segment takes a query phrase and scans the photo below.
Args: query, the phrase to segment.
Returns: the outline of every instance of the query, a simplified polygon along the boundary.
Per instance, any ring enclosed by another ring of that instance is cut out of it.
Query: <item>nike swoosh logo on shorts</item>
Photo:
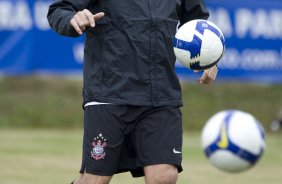
[[[96,105],[101,105],[110,104],[112,103],[107,103],[101,102],[91,101],[93,102],[89,102],[84,105],[84,107]]]
[[[176,150],[174,147],[173,152],[173,153],[178,154],[182,153],[181,152]]]

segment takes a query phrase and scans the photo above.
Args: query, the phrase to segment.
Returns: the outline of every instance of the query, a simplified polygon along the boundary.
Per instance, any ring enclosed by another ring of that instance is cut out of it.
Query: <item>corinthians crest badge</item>
[[[92,149],[91,153],[91,157],[96,160],[103,159],[105,158],[106,154],[105,149],[104,149],[107,145],[106,140],[100,132],[99,136],[95,137],[93,142],[92,143],[93,148]]]

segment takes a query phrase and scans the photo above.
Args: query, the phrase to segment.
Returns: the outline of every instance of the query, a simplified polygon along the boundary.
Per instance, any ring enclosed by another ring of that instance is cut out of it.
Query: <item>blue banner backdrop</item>
[[[23,74],[27,74],[32,72],[65,73],[81,72],[83,60],[83,37],[77,38],[70,38],[59,36],[51,30],[46,17],[49,5],[54,1],[48,0],[0,0],[0,72],[3,74],[14,75]]]
[[[209,8],[211,15],[210,20],[220,27],[225,35],[227,47],[224,56],[218,65],[220,69],[218,78],[222,80],[254,81],[257,82],[282,82],[282,2],[278,0],[238,0],[234,1],[230,0],[206,0],[206,3]],[[83,37],[77,38],[70,38],[59,36],[51,30],[47,21],[46,16],[49,4],[53,2],[49,0],[0,0],[0,73],[8,75],[12,75],[27,74],[37,72],[41,72],[67,74],[76,72],[81,73],[83,60]],[[191,70],[184,68],[177,62],[176,68],[177,72],[181,78],[185,79],[198,77],[199,74],[194,74]]]

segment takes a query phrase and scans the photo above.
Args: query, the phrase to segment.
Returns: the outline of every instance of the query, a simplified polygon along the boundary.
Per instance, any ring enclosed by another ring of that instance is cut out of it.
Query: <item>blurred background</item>
[[[231,184],[240,182],[242,184],[280,184],[282,169],[282,15],[282,0],[205,0],[211,14],[209,19],[221,28],[226,38],[226,51],[218,66],[219,70],[217,81],[210,86],[199,86],[195,81],[201,75],[182,67],[178,62],[175,68],[182,82],[184,108],[182,108],[184,129],[184,171],[179,178],[179,184],[189,184],[217,183]],[[46,18],[48,7],[53,1],[49,0],[0,0],[0,182],[4,184],[35,184],[67,183],[77,176],[77,172],[80,166],[83,117],[81,93],[82,89],[83,41],[84,37],[70,38],[59,36],[51,30]],[[243,173],[232,175],[217,170],[209,164],[200,147],[200,136],[201,130],[207,120],[215,113],[227,109],[237,109],[251,113],[262,123],[267,133],[267,149],[261,161],[252,169]],[[144,183],[143,179],[133,179],[127,174],[121,174],[114,177],[112,183]]]

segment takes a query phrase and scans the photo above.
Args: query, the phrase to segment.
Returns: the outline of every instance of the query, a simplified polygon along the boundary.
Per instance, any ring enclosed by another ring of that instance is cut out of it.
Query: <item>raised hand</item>
[[[89,11],[89,10],[85,9],[82,11],[77,12],[71,20],[70,23],[76,31],[78,34],[82,35],[86,28],[89,27],[95,27],[95,21],[96,21],[104,17],[104,12],[100,12],[94,15]]]

